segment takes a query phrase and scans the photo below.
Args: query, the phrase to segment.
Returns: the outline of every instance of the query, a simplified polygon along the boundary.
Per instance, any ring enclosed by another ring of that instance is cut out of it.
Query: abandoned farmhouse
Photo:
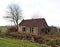
[[[48,27],[48,26],[45,19],[43,18],[37,18],[39,19],[34,19],[22,20],[20,24],[19,22],[19,29],[18,29],[20,33],[27,33],[35,35],[40,35],[42,31],[43,33],[44,29],[47,29]]]

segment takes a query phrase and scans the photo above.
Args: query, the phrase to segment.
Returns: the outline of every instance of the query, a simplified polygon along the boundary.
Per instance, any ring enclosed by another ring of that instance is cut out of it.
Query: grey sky
[[[27,19],[31,18],[34,14],[38,14],[40,18],[41,17],[44,17],[46,20],[48,24],[49,25],[60,26],[60,0],[0,0],[0,25],[6,25],[11,24],[9,22],[4,19],[3,20],[3,16],[7,15],[6,14],[7,6],[10,4],[18,4],[21,8],[23,11],[23,15],[25,19]]]

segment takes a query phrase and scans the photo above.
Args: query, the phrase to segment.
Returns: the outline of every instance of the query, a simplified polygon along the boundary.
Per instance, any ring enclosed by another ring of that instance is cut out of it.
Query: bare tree
[[[17,32],[18,30],[18,21],[22,19],[22,15],[21,17],[22,13],[21,14],[22,11],[19,6],[15,4],[12,4],[8,6],[8,9],[7,14],[9,15],[4,17],[6,18],[13,22],[16,27],[17,27]]]

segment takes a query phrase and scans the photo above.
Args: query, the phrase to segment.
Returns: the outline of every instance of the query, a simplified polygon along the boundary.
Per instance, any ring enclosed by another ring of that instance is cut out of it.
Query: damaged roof
[[[48,26],[45,19],[43,18],[40,18],[36,19],[32,19],[22,20],[20,24],[18,25],[22,26],[33,27],[38,27],[36,26],[44,27],[48,27]]]

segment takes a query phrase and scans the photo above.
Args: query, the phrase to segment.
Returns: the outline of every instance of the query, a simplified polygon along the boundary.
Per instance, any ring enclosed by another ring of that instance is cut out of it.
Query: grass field
[[[24,40],[18,40],[5,38],[0,38],[0,47],[50,47],[44,44],[40,44],[34,43]]]
[[[0,30],[3,30],[4,28],[4,30],[8,27],[4,26],[0,26]]]
[[[7,28],[6,26],[0,26],[0,31],[2,32],[6,32]]]

